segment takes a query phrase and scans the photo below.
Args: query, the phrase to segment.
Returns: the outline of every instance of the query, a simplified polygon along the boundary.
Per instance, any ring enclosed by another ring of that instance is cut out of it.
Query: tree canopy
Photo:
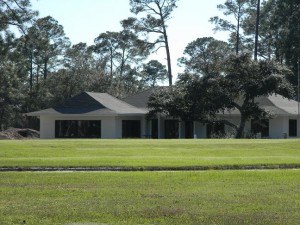
[[[285,67],[273,61],[262,60],[258,61],[253,60],[248,54],[242,54],[238,56],[232,55],[225,60],[222,75],[213,77],[211,76],[199,76],[186,73],[181,75],[176,85],[171,88],[166,88],[154,93],[149,100],[148,107],[150,108],[149,117],[153,117],[159,114],[179,118],[184,121],[199,121],[205,123],[224,123],[234,129],[236,138],[242,138],[244,134],[245,122],[250,119],[271,117],[272,115],[257,104],[256,98],[262,96],[267,96],[273,94],[280,94],[285,97],[292,98],[294,94],[292,85],[287,81],[287,76],[291,71]],[[221,112],[237,109],[241,115],[240,121],[238,125],[234,124],[229,120],[225,120],[217,116]]]
[[[41,17],[32,8],[29,0],[0,0],[0,130],[10,126],[36,126],[35,121],[26,121],[22,113],[50,107],[83,91],[106,92],[116,97],[121,98],[147,88],[161,85],[167,80],[170,87],[157,92],[150,100],[151,113],[165,113],[182,119],[212,122],[217,120],[217,113],[234,108],[239,110],[246,120],[253,117],[267,116],[266,112],[261,111],[255,103],[255,97],[278,93],[290,98],[294,97],[291,87],[295,89],[297,84],[298,60],[300,53],[300,30],[299,11],[300,4],[298,0],[227,0],[217,6],[225,16],[211,18],[215,31],[229,31],[229,37],[227,42],[208,37],[197,37],[188,44],[178,62],[184,72],[178,75],[177,82],[173,85],[176,74],[172,73],[171,63],[172,55],[168,33],[168,28],[180,0],[127,0],[132,16],[120,21],[121,29],[116,31],[99,31],[92,46],[85,43],[71,43],[65,33],[64,28],[53,16]],[[159,61],[154,53],[161,49],[165,50],[166,61]],[[239,136],[243,129],[243,120],[238,127],[223,121],[234,128]],[[257,51],[257,62],[253,61],[249,55]],[[236,52],[240,56],[231,56]]]
[[[164,47],[166,51],[167,63],[169,81],[169,85],[172,86],[172,77],[173,79],[171,64],[171,56],[168,37],[167,32],[167,21],[171,19],[171,15],[173,11],[177,6],[176,4],[178,0],[130,0],[131,12],[137,15],[142,13],[147,14],[136,21],[135,28],[138,32],[149,34],[155,34],[156,39],[152,41],[147,38],[146,40],[147,44],[153,47],[159,48]]]

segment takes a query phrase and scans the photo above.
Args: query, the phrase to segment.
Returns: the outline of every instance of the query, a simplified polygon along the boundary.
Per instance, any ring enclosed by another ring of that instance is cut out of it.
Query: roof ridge
[[[131,94],[121,99],[131,98],[130,97],[141,94],[148,91],[158,89],[158,88],[169,87],[167,86],[157,86],[153,87],[150,87],[144,90],[137,92],[133,94]]]
[[[117,98],[118,97],[112,96],[113,95],[107,93],[91,92],[86,92],[87,94],[102,105],[106,108],[111,110],[117,113],[117,111],[108,106],[106,106],[108,105],[102,102],[99,102],[98,100],[93,97],[94,96],[89,94],[91,93],[96,94],[101,94],[103,96],[108,96],[112,98],[116,101],[121,103],[132,108],[133,109],[141,111],[141,109],[126,102],[122,100]]]

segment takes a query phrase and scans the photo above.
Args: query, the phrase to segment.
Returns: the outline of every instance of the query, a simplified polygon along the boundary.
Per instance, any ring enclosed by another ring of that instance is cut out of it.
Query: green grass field
[[[0,225],[26,224],[35,225],[126,225],[150,224],[163,225],[197,225],[201,224],[234,225],[246,224],[265,225],[300,224],[300,170],[236,170],[218,171],[136,172],[0,172]],[[149,140],[52,140],[0,141],[0,167],[76,167],[87,166],[168,167],[247,165],[300,165],[300,140]]]
[[[0,225],[24,224],[39,225],[71,224],[100,225],[122,225],[153,224],[166,225],[217,224],[240,225],[245,224],[266,225],[300,224],[300,172],[296,170],[265,170],[263,171],[237,171],[159,172],[45,172],[40,173],[34,172],[5,172],[0,174]]]
[[[300,139],[288,140],[201,140],[150,140],[144,139],[142,140],[46,140],[4,141],[0,141],[0,166],[5,167],[32,167],[36,166],[45,167],[59,167],[102,166],[143,167],[176,167],[209,166],[238,165],[263,165],[300,164]]]

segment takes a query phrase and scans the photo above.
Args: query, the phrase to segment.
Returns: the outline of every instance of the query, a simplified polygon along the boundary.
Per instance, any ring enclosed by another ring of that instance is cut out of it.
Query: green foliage
[[[171,59],[169,47],[169,43],[167,33],[167,21],[171,18],[171,14],[177,6],[176,4],[178,0],[130,0],[131,12],[137,15],[140,14],[146,14],[145,16],[138,19],[133,25],[135,30],[141,34],[146,36],[145,41],[150,48],[156,47],[158,49],[164,47],[166,51],[169,85],[170,87],[172,84],[172,78]],[[148,39],[148,34],[154,34],[156,39],[152,40],[154,41]]]
[[[290,79],[296,87],[297,81],[297,74],[298,70],[297,65],[300,53],[300,30],[299,26],[300,22],[300,2],[297,0],[276,0],[273,13],[270,20],[272,29],[279,31],[273,36],[274,40],[275,50],[276,59],[285,63],[294,72],[294,76],[290,76]]]
[[[243,137],[243,133],[246,121],[252,118],[264,118],[268,116],[268,112],[258,106],[258,104],[255,100],[256,97],[267,96],[273,94],[280,94],[287,98],[292,98],[294,94],[292,85],[288,82],[287,77],[290,72],[287,68],[273,61],[253,61],[248,54],[242,54],[239,56],[233,55],[224,61],[224,66],[219,72],[220,76],[208,76],[200,77],[196,75],[182,74],[175,88],[169,89],[163,89],[159,92],[154,93],[149,100],[148,106],[150,109],[149,116],[153,117],[158,114],[163,114],[177,118],[179,118],[184,121],[200,121],[204,123],[221,122],[226,124],[236,129],[236,137],[239,138]],[[236,126],[227,120],[218,121],[217,113],[233,109],[237,109],[241,115],[240,125]],[[203,63],[199,61],[200,67]]]
[[[232,16],[232,20],[229,20],[217,17],[217,16],[210,18],[210,22],[214,24],[215,24],[215,26],[214,30],[217,31],[225,31],[230,32],[230,42],[234,47],[236,54],[237,54],[241,51],[245,50],[241,47],[243,43],[243,32],[241,28],[242,28],[244,21],[247,18],[249,10],[253,7],[256,1],[254,0],[226,0],[225,4],[220,4],[216,7],[220,10],[222,10],[224,15],[227,16]]]
[[[18,28],[22,33],[25,33],[26,25],[26,24],[31,22],[32,18],[34,18],[37,14],[37,12],[31,10],[30,7],[31,7],[30,0],[1,0],[0,3],[0,32],[4,30],[8,30],[10,26],[14,26]]]
[[[184,57],[179,59],[179,63],[185,68],[185,72],[206,76],[213,76],[220,75],[225,58],[229,56],[231,52],[229,45],[225,42],[216,40],[211,37],[202,37],[204,38],[199,38],[192,42],[188,44],[184,51]]]
[[[63,28],[54,18],[49,16],[42,18],[38,19],[28,31],[28,34],[23,37],[24,44],[28,54],[29,59],[30,59],[29,63],[33,63],[36,68],[37,73],[36,76],[40,76],[39,72],[42,71],[42,76],[45,80],[47,77],[49,72],[54,68],[59,66],[59,57],[63,55],[66,50],[70,45],[70,43],[68,39],[65,35]]]
[[[155,87],[159,81],[161,82],[166,80],[168,78],[168,74],[165,66],[160,63],[159,61],[155,60],[150,60],[148,63],[143,65],[143,70],[141,71],[142,81],[144,83],[148,86]]]

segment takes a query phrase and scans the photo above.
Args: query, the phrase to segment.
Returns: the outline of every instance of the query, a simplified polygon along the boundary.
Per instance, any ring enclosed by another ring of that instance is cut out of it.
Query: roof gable
[[[88,94],[85,92],[83,92],[67,100],[61,104],[52,108],[58,112],[65,114],[81,114],[105,108],[101,103],[97,101]]]
[[[136,115],[145,114],[147,111],[133,106],[106,93],[83,92],[67,100],[59,105],[55,107],[39,111],[27,113],[26,115],[30,116],[51,115],[51,116],[58,115],[74,115],[97,116],[130,115]]]
[[[272,94],[274,95],[270,95],[268,98],[274,105],[282,110],[288,114],[297,115],[298,115],[298,102],[294,100],[290,99],[288,99],[282,96],[277,94],[278,95]]]
[[[99,93],[87,92],[88,96],[89,95],[98,102],[102,104],[104,107],[109,109],[117,113],[118,114],[132,114],[145,113],[145,111],[138,108],[125,102],[114,97],[106,93]]]

